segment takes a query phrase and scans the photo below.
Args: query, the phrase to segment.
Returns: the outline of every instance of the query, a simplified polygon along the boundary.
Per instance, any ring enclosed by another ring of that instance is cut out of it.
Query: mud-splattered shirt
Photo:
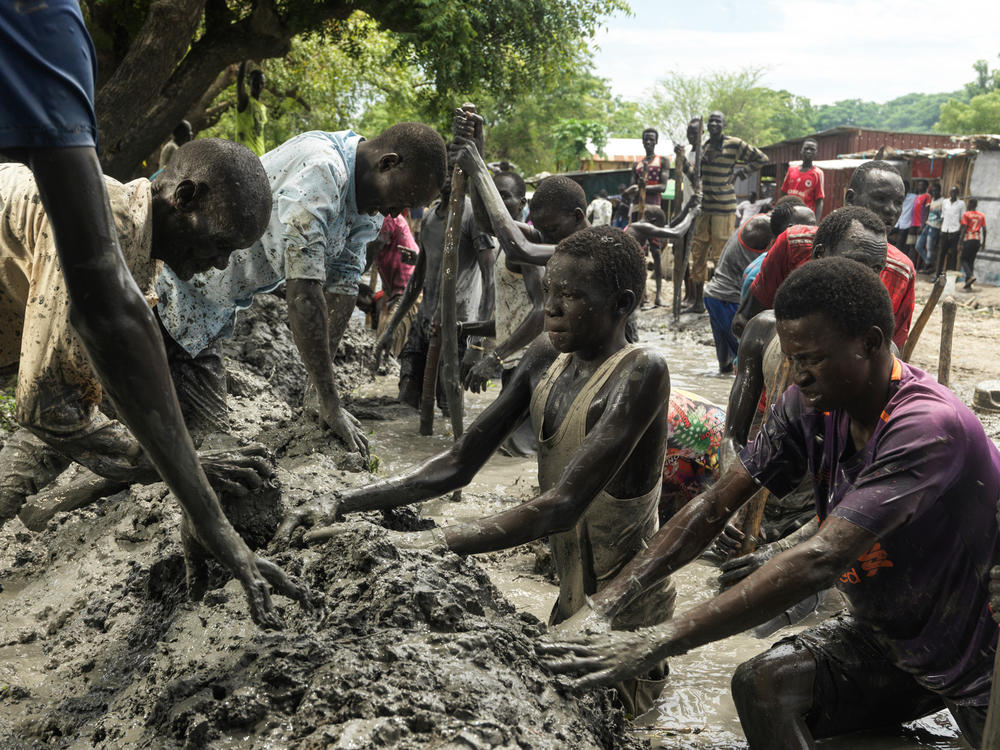
[[[82,344],[70,323],[68,297],[49,221],[42,205],[31,170],[21,165],[0,165],[0,368],[19,363],[16,396],[19,422],[66,435],[85,429],[91,424],[102,396],[101,386],[87,359]],[[113,219],[125,262],[150,305],[156,305],[155,280],[161,263],[151,257],[152,230],[150,182],[144,178],[125,184],[105,177]]]
[[[232,333],[237,311],[251,306],[254,294],[272,290],[287,278],[323,281],[327,292],[357,295],[357,285],[364,268],[367,243],[375,239],[382,225],[382,215],[359,214],[356,204],[354,176],[357,145],[364,139],[351,131],[332,132],[312,131],[298,135],[261,157],[269,179],[273,201],[270,222],[262,237],[250,247],[233,253],[225,270],[212,269],[185,282],[165,268],[157,283],[159,316],[170,336],[194,357],[210,343]]]
[[[739,457],[751,475],[778,496],[791,492],[807,473],[812,478],[817,513],[822,523],[828,516],[840,517],[875,534],[879,540],[840,576],[837,586],[845,594],[856,616],[873,628],[889,659],[927,688],[961,704],[986,705],[998,632],[988,608],[988,570],[1000,560],[997,505],[1000,488],[1000,455],[974,414],[950,391],[921,370],[894,359],[889,400],[870,441],[855,452],[846,412],[818,412],[805,405],[797,386],[791,385],[773,407],[771,420]]]

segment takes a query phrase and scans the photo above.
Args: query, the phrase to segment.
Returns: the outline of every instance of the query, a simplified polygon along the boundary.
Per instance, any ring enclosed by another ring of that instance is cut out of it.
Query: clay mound
[[[242,593],[234,580],[209,592],[201,603],[186,602],[175,501],[157,484],[67,515],[36,536],[3,532],[0,581],[7,589],[0,596],[0,743],[3,747],[312,748],[632,748],[640,745],[627,735],[624,719],[604,690],[577,697],[539,666],[532,643],[542,627],[531,615],[517,615],[475,563],[450,554],[397,549],[387,530],[364,520],[344,524],[342,533],[321,547],[284,553],[275,560],[327,597],[323,616],[305,614],[287,600],[277,598],[287,629],[277,633],[260,632],[249,622]],[[390,514],[384,521],[403,528],[424,524],[412,514]]]

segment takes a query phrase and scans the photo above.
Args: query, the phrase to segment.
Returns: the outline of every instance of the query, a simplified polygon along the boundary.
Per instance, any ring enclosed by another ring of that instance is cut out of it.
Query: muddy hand
[[[367,459],[369,455],[369,445],[361,424],[358,419],[341,407],[336,407],[334,413],[323,413],[323,421],[327,428],[343,442],[349,451],[357,452]]]
[[[598,613],[589,603],[589,596],[587,605],[580,608],[574,615],[550,629],[540,640],[543,644],[569,640],[586,638],[611,631],[611,623],[610,619]]]
[[[474,142],[479,153],[482,154],[484,139],[484,118],[476,113],[472,112],[468,112],[460,108],[455,110],[455,114],[453,120],[453,136],[456,138],[468,139]]]
[[[276,531],[271,549],[280,549],[292,546],[296,530],[302,528],[307,530],[314,527],[325,526],[341,519],[340,507],[341,501],[339,492],[335,492],[321,498],[314,502],[306,504],[287,513]]]
[[[465,138],[456,138],[449,147],[450,155],[450,161],[454,161],[466,174],[472,174],[481,162],[479,155],[474,142]]]
[[[536,644],[536,650],[552,673],[580,675],[573,681],[574,686],[580,688],[591,688],[641,676],[652,670],[666,656],[661,654],[664,632],[659,628],[645,628],[635,631],[615,631],[586,638],[567,639],[563,641]]]
[[[251,619],[263,629],[281,629],[284,625],[275,611],[270,595],[271,589],[298,602],[306,611],[313,611],[316,600],[306,587],[294,583],[277,565],[253,554],[229,524],[208,529],[196,529],[185,513],[181,529],[189,594],[196,602],[203,596],[207,587],[207,558],[212,556],[225,567],[240,583],[247,597]]]
[[[498,365],[496,356],[493,353],[483,358],[478,362],[469,370],[464,379],[464,385],[465,389],[475,393],[485,392],[488,383],[496,374]]]
[[[391,339],[384,333],[377,341],[375,346],[374,359],[372,370],[376,372],[380,369],[385,358],[389,354],[391,346]]]
[[[720,566],[721,573],[718,580],[721,588],[725,589],[748,576],[759,568],[768,560],[780,551],[767,545],[758,548],[754,553],[723,561]]]
[[[275,477],[270,451],[262,445],[254,444],[242,448],[230,450],[216,450],[200,452],[199,459],[212,487],[218,492],[225,492],[231,495],[242,496],[259,489]]]

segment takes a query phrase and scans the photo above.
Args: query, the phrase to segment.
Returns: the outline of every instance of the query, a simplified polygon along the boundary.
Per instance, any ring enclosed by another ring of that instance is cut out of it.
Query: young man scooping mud
[[[529,414],[540,444],[538,456],[540,496],[509,510],[471,523],[400,536],[399,543],[409,546],[445,546],[459,555],[501,550],[549,535],[560,584],[560,594],[551,616],[553,624],[571,616],[642,548],[658,527],[657,510],[667,435],[666,411],[670,387],[667,363],[655,348],[626,344],[625,323],[640,299],[645,281],[644,257],[636,242],[618,229],[604,226],[585,229],[560,242],[547,266],[544,309],[547,333],[533,342],[504,390],[450,450],[432,458],[405,475],[331,497],[313,515],[321,524],[333,521],[339,513],[395,507],[436,497],[469,483],[524,415]],[[672,583],[664,579],[655,581],[617,617],[615,627],[630,628],[659,622],[671,616],[674,594]],[[654,664],[638,679],[617,687],[632,714],[644,712],[662,688],[663,666]],[[316,542],[337,533],[336,527],[312,529],[305,538]]]
[[[664,624],[633,633],[593,633],[541,648],[562,660],[553,669],[587,673],[585,685],[613,682],[644,671],[649,665],[764,622],[809,595],[834,584],[847,597],[851,611],[783,641],[736,669],[732,692],[751,748],[813,748],[816,739],[905,722],[948,707],[971,746],[978,747],[983,734],[997,637],[988,602],[989,570],[1000,554],[996,509],[1000,472],[1000,455],[974,414],[927,373],[897,360],[890,348],[894,317],[888,293],[874,272],[845,257],[812,260],[790,275],[776,295],[774,312],[781,346],[792,363],[793,383],[773,407],[771,420],[714,487],[688,504],[594,601],[594,611],[581,613],[571,626],[583,633],[607,620],[650,580],[659,580],[694,558],[762,484],[777,495],[791,490],[806,476],[812,477],[820,529],[813,537],[776,556],[727,591]]]

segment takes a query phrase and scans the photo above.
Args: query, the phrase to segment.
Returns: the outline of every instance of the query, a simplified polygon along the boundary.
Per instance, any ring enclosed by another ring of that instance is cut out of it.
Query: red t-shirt
[[[981,231],[985,226],[985,218],[984,214],[978,211],[966,211],[961,218],[961,225],[966,229],[964,240],[982,240]]]
[[[783,281],[793,270],[811,258],[813,236],[818,228],[814,226],[797,225],[791,227],[777,237],[762,264],[759,272],[751,287],[751,292],[760,304],[767,309],[773,308],[775,294]],[[915,301],[915,269],[908,257],[892,245],[888,243],[886,265],[881,272],[880,277],[890,296],[893,308],[895,328],[892,340],[901,350],[909,332]]]
[[[925,193],[917,196],[914,202],[912,214],[911,227],[921,227],[925,220],[929,205],[932,199],[930,193]]]
[[[784,194],[800,197],[809,208],[815,210],[817,200],[825,199],[824,188],[824,175],[821,169],[815,166],[804,172],[799,167],[790,165],[786,173],[781,189]]]
[[[416,265],[404,261],[402,250],[408,250],[419,254],[419,248],[410,231],[408,223],[403,216],[385,216],[379,236],[387,243],[379,253],[375,261],[383,288],[391,297],[401,294],[405,289]]]

